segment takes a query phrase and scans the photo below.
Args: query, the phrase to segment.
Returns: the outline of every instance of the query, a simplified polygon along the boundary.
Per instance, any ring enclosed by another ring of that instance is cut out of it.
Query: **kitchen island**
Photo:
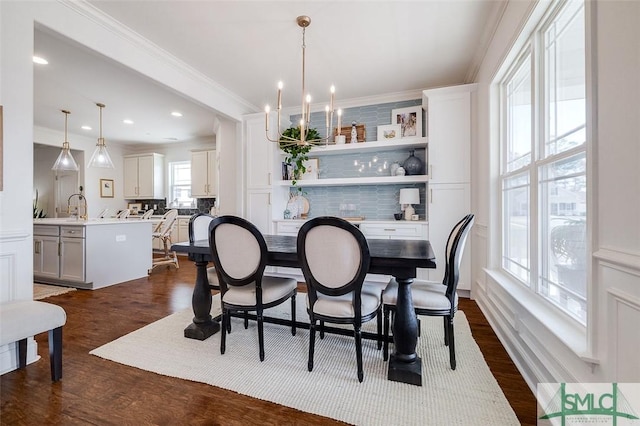
[[[147,276],[148,271],[152,263],[152,232],[153,224],[149,221],[133,221],[114,219],[97,219],[81,220],[66,218],[46,219],[34,219],[34,282],[53,284],[86,289],[96,289]]]

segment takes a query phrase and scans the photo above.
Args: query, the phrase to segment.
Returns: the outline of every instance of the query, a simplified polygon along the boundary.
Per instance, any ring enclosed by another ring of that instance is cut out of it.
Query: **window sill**
[[[554,307],[540,296],[535,294],[506,274],[501,271],[493,269],[485,269],[485,271],[492,280],[510,294],[514,301],[519,304],[519,308],[526,311],[538,320],[547,330],[547,331],[555,336],[570,350],[583,361],[592,365],[596,365],[601,362],[593,356],[587,345],[588,338],[586,328],[571,318]]]

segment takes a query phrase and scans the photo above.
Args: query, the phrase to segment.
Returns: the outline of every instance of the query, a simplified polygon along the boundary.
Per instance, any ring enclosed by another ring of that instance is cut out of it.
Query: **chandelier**
[[[99,108],[99,137],[97,141],[96,148],[93,153],[89,162],[88,167],[109,168],[114,168],[114,165],[111,159],[106,147],[105,140],[102,133],[102,109],[106,106],[101,103],[95,103]]]
[[[61,110],[61,112],[65,114],[64,141],[62,147],[62,149],[57,159],[52,168],[52,170],[57,171],[78,171],[79,168],[73,157],[71,153],[67,135],[67,130],[68,116],[70,112],[66,110]]]
[[[280,80],[278,84],[276,109],[277,107],[277,134],[275,138],[272,138],[269,133],[269,127],[270,105],[265,106],[265,128],[266,136],[269,141],[279,143],[281,147],[296,145],[300,146],[313,145],[327,145],[331,136],[330,130],[333,125],[335,86],[331,86],[330,91],[330,105],[325,106],[325,121],[327,133],[325,137],[320,137],[315,131],[310,134],[311,96],[305,91],[305,31],[311,22],[310,16],[298,16],[296,20],[299,27],[302,27],[302,81],[301,104],[301,117],[297,128],[298,132],[288,132],[284,135],[280,128],[282,105],[282,94],[283,84]],[[341,114],[341,110],[338,110],[338,129],[340,129]]]

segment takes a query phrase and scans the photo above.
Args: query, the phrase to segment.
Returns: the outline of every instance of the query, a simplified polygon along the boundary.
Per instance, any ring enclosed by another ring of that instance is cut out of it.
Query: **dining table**
[[[417,268],[436,268],[434,253],[429,240],[371,239],[368,242],[371,259],[369,273],[393,276],[398,283],[398,294],[392,326],[394,345],[394,352],[389,358],[388,375],[389,380],[422,386],[422,360],[416,353],[418,334],[418,323],[414,310],[410,286],[417,274]],[[197,240],[192,242],[173,243],[170,250],[180,253],[187,254],[189,259],[196,264],[196,280],[192,297],[192,305],[194,316],[192,323],[185,328],[183,337],[204,340],[221,330],[219,322],[211,316],[212,294],[207,275],[207,266],[213,259],[208,240]],[[297,236],[273,235],[264,235],[267,246],[267,265],[281,267],[300,268],[301,264],[297,252]]]

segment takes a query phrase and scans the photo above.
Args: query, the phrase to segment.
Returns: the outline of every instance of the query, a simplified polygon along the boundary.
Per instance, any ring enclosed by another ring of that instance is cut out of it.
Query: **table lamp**
[[[419,196],[419,188],[401,188],[400,191],[399,203],[405,206],[404,211],[404,220],[411,220],[413,215],[415,214],[415,210],[411,205],[420,203]]]

